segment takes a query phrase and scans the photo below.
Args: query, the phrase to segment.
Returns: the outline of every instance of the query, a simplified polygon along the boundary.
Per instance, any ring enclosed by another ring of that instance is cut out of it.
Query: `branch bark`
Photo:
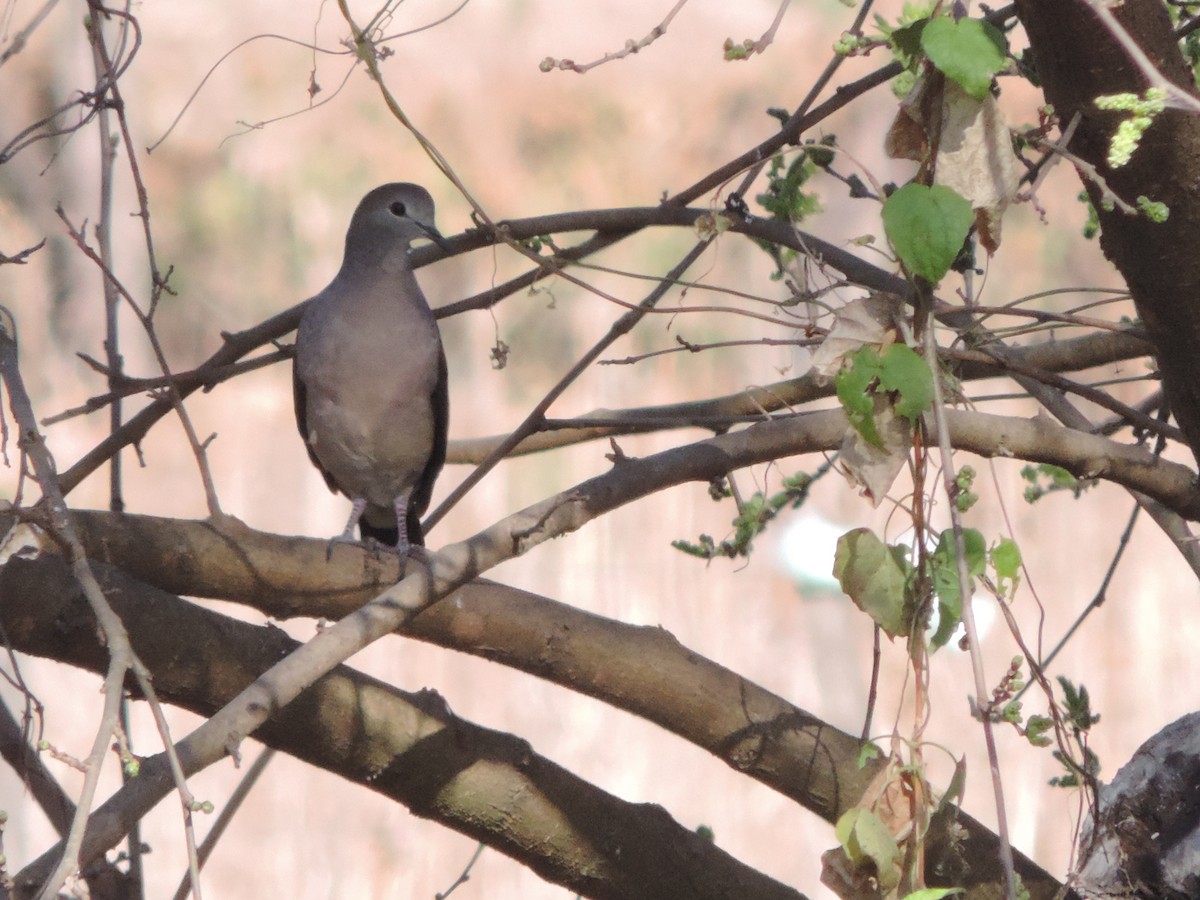
[[[453,603],[436,603],[409,624],[409,635],[503,662],[585,692],[659,723],[716,754],[729,764],[798,800],[830,822],[857,802],[879,765],[857,766],[859,741],[685,648],[660,629],[636,628],[495,583],[473,582],[456,591]],[[393,797],[421,814],[498,847],[552,880],[577,886],[552,874],[572,861],[542,858],[559,852],[560,845],[526,847],[523,834],[509,834],[512,821],[479,815],[474,799],[528,795],[515,780],[562,772],[540,758],[532,767],[527,743],[455,720],[431,695],[406,695],[339,667],[257,732],[265,743]],[[209,717],[247,683],[295,645],[276,630],[251,626],[199,608],[129,577],[114,566],[95,564],[113,604],[130,623],[133,644],[154,673],[159,695]],[[47,556],[0,568],[0,591],[13,600],[0,607],[0,621],[19,650],[90,668],[104,665],[87,613],[78,609],[76,587],[64,581],[60,563]],[[939,828],[930,843],[929,864],[937,883],[966,885],[969,898],[996,898],[1001,887],[996,835],[960,810],[955,818],[966,834],[950,843]],[[80,530],[165,536],[202,534],[207,525],[104,513],[80,513]],[[453,727],[458,761],[481,754],[498,764],[486,777],[486,790],[476,785],[444,785],[443,735],[427,754],[418,739]],[[643,839],[659,841],[654,857],[686,842],[660,810],[637,824]],[[1035,900],[1055,898],[1060,883],[1020,853],[1016,867]],[[562,804],[589,803],[595,789],[564,773],[556,796]],[[106,813],[104,821],[128,821],[152,805],[142,791]],[[259,543],[243,545],[246,561],[256,561],[262,544],[294,547],[296,542],[254,532]],[[446,788],[428,807],[414,805],[409,784]],[[645,882],[648,890],[619,896],[706,896],[685,879],[688,894],[665,893],[657,882]],[[546,813],[536,806],[516,823],[532,829],[546,826]],[[349,581],[370,554],[331,569]],[[153,787],[158,773],[156,757],[143,766],[144,788]],[[404,773],[379,758],[388,751],[404,761]],[[303,583],[312,567],[292,561],[297,582]],[[323,552],[323,541],[302,542],[315,555]],[[679,855],[680,864],[702,864],[694,854]],[[635,812],[616,806],[617,823]],[[307,597],[323,610],[320,591]],[[589,896],[611,896],[591,885]],[[342,584],[339,603],[351,602]],[[111,547],[131,546],[120,538]],[[621,862],[638,867],[638,857]]]
[[[709,399],[620,410],[597,410],[575,417],[579,424],[553,428],[528,436],[509,455],[518,456],[598,439],[655,430],[695,426],[719,430],[732,420],[760,418],[766,414],[835,396],[833,383],[822,383],[810,372],[798,377]],[[955,375],[964,381],[1001,376],[1011,372],[1014,366],[1047,373],[1076,371],[1150,355],[1154,348],[1136,331],[1104,332],[1008,349],[1005,360],[963,362],[955,368]],[[447,463],[478,463],[506,438],[506,434],[450,441]]]
[[[511,735],[486,729],[455,716],[436,692],[406,693],[341,665],[272,717],[257,733],[265,743],[403,803],[416,815],[438,821],[512,856],[548,880],[597,898],[762,898],[766,900],[802,900],[801,894],[741,863],[698,834],[678,824],[660,807],[621,801],[533,752],[528,743]],[[131,642],[152,673],[158,695],[201,715],[211,716],[298,644],[270,626],[258,627],[217,614],[134,581],[114,567],[95,564],[107,597],[130,628]],[[95,620],[62,559],[45,554],[36,560],[13,559],[0,572],[0,618],[17,649],[103,673],[109,653],[97,638]],[[103,817],[116,834],[128,829],[171,785],[162,754],[147,759],[137,780],[143,784],[115,808],[106,805]],[[25,897],[41,882],[50,853],[17,875],[18,896]],[[104,848],[89,840],[92,859]]]
[[[231,738],[248,735],[336,663],[369,641],[411,621],[438,597],[459,589],[495,563],[520,554],[550,538],[578,529],[599,514],[670,485],[696,480],[707,481],[747,465],[827,448],[839,443],[848,423],[839,409],[764,424],[643,459],[625,459],[611,471],[515,514],[469,540],[429,555],[428,566],[373,599],[278,664],[186,740],[179,753],[189,770],[211,763],[228,751]],[[946,420],[955,445],[985,455],[1013,455],[1058,464],[1087,477],[1104,477],[1135,488],[1194,517],[1200,510],[1191,472],[1187,468],[1155,459],[1148,451],[1057,426],[1042,418],[1027,420],[947,410]],[[745,697],[736,677],[723,672],[739,690],[734,708],[740,716],[735,729],[716,743],[723,757],[740,768],[752,768],[743,761],[770,760],[779,725],[788,742],[801,733],[800,743],[821,766],[831,765],[821,754],[834,733],[825,734],[823,724],[791,716],[779,721],[745,713]],[[814,782],[804,787],[808,802],[829,818],[857,799],[861,791],[819,794],[819,787],[841,787],[837,779]],[[247,556],[246,530],[222,519],[212,525],[215,540],[244,567]],[[580,689],[599,695],[611,674],[611,645],[591,656],[593,674],[602,659],[606,664],[605,678],[580,679]],[[192,572],[216,562],[192,550],[184,556]],[[145,797],[149,783],[144,776],[110,802],[119,802],[123,793]],[[108,832],[86,844],[92,853],[120,835]],[[253,585],[264,585],[263,572],[251,567],[246,574]],[[633,678],[627,696],[636,695],[648,678]],[[114,542],[107,536],[100,538],[101,552],[111,555]],[[276,584],[294,592],[298,585],[293,577]],[[536,663],[529,657],[526,664],[538,671],[544,667],[540,651]],[[316,553],[320,542],[292,540]],[[714,746],[714,734],[696,740],[703,746]],[[675,684],[693,684],[688,671]],[[795,725],[815,727],[815,735],[805,733]],[[175,566],[159,564],[156,570],[169,573]],[[319,563],[300,570],[322,571]],[[289,554],[293,567],[302,554]],[[662,646],[648,649],[662,657]],[[357,556],[358,552],[348,547],[339,550]],[[104,821],[103,808],[94,819]],[[488,630],[489,644],[497,635]]]
[[[1200,117],[1170,107],[1157,116],[1128,164],[1113,170],[1107,163],[1108,146],[1122,114],[1096,109],[1095,97],[1125,92],[1141,94],[1150,83],[1085,0],[1018,0],[1016,7],[1030,40],[1036,67],[1046,95],[1063,125],[1079,118],[1069,149],[1094,167],[1116,194],[1131,204],[1141,195],[1169,206],[1168,221],[1157,224],[1142,214],[1134,216],[1103,208],[1101,187],[1086,178],[1082,180],[1100,216],[1102,249],[1123,275],[1156,353],[1171,407],[1194,455],[1200,460],[1200,367],[1195,348],[1200,345],[1200,258],[1193,252],[1200,240],[1200,194],[1194,188],[1195,173],[1200,172]],[[1164,77],[1194,95],[1193,77],[1179,50],[1165,5],[1158,0],[1127,0],[1111,10]]]

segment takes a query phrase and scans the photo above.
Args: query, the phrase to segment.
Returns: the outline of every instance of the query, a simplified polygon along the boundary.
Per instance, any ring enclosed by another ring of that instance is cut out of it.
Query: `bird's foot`
[[[359,543],[355,538],[352,529],[347,529],[346,531],[332,538],[327,542],[326,551],[326,557],[327,563],[331,561],[333,550],[335,545],[344,543],[355,544]]]
[[[412,546],[405,535],[402,532],[394,549],[401,557],[406,558],[408,557]]]

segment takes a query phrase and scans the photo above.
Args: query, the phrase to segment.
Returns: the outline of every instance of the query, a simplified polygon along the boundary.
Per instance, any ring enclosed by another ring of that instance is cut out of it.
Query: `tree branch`
[[[548,429],[526,438],[510,452],[512,457],[608,437],[690,426],[718,429],[739,422],[763,419],[764,414],[835,396],[833,383],[823,384],[809,372],[794,378],[710,399],[620,410],[593,410],[568,421],[548,420]],[[955,373],[963,381],[996,377],[1016,370],[1026,373],[1081,370],[1149,355],[1154,349],[1134,330],[1119,333],[1107,332],[1010,348],[1006,358],[983,362],[977,353],[957,367]],[[484,458],[506,435],[451,440],[447,456],[448,463],[475,463]]]
[[[268,744],[405,804],[413,813],[439,822],[503,851],[547,879],[597,898],[752,898],[802,900],[801,894],[738,862],[707,839],[676,823],[662,808],[619,800],[533,752],[524,740],[480,727],[454,715],[434,692],[405,693],[341,665],[268,721],[258,734]],[[151,671],[159,695],[204,716],[214,715],[240,690],[300,646],[276,629],[245,624],[138,584],[113,567],[95,566],[115,610],[130,626],[131,641]],[[102,672],[108,653],[96,637],[95,622],[63,562],[47,554],[34,561],[12,560],[0,573],[5,599],[0,615],[18,649]],[[138,778],[95,816],[89,834],[90,862],[103,848],[92,838],[97,829],[112,833],[128,828],[171,786],[161,755],[146,759]],[[42,878],[41,859],[17,875],[19,897]],[[199,759],[187,757],[189,772],[199,768]]]
[[[881,763],[858,764],[860,741],[688,649],[663,630],[630,626],[503,585],[477,580],[455,591],[454,602],[433,604],[404,630],[410,636],[492,659],[588,694],[653,721],[712,752],[733,767],[790,796],[831,823],[857,802]],[[343,554],[321,573],[334,585],[326,596],[306,557],[324,560],[324,541],[281,538],[256,532],[238,536],[239,565],[252,569],[259,584],[277,578],[298,585],[292,594],[279,587],[272,603],[254,603],[259,608],[289,615],[336,615],[376,592],[385,570],[364,581],[362,574],[373,558],[368,552]],[[246,666],[257,654],[226,645],[226,628],[220,629],[213,648],[190,622],[193,607],[105,567],[100,570],[120,585],[120,602],[139,603],[134,619],[137,638],[170,643],[153,651],[138,647],[144,658],[178,660],[177,635],[186,635],[186,658],[207,661],[203,667],[173,676],[199,695],[232,679],[225,666]],[[161,576],[169,570],[169,557],[153,558],[160,546],[199,543],[190,559],[204,559],[203,579],[222,569],[222,551],[215,551],[217,566],[208,565],[215,547],[232,556],[236,546],[224,543],[209,525],[99,512],[78,514],[80,530],[104,540],[116,559]],[[953,846],[936,831],[930,853],[931,865],[970,863],[960,880],[974,897],[988,897],[991,884],[999,882],[995,835],[961,811],[957,818],[967,837]],[[46,563],[37,562],[6,576],[0,569],[0,586],[12,597],[28,597],[10,612],[20,625],[46,631],[48,641],[74,646],[71,633],[61,634],[57,623],[65,619],[55,598],[71,594],[43,581]],[[260,736],[271,745],[376,788],[375,771],[350,773],[305,755],[321,725],[297,725],[296,745],[276,743],[276,724],[268,723]],[[1017,854],[1017,868],[1034,898],[1052,898],[1060,885],[1028,858]],[[197,594],[226,597],[220,585],[208,581]],[[279,633],[269,629],[251,629],[256,646]],[[17,633],[19,650],[41,652],[25,644],[24,632]],[[196,711],[207,715],[221,703],[215,699]],[[31,606],[40,611],[31,626],[24,611]],[[185,620],[175,619],[173,603],[186,612]],[[270,650],[264,656],[263,666],[280,651]],[[11,614],[0,608],[0,625]],[[424,780],[416,769],[408,777]],[[488,836],[467,832],[492,844]],[[228,628],[251,628],[239,622]]]
[[[626,459],[613,470],[503,520],[473,538],[429,556],[428,565],[321,634],[267,674],[272,679],[250,689],[188,738],[179,755],[197,765],[215,760],[228,749],[224,734],[246,735],[265,720],[269,711],[289,702],[311,680],[366,643],[411,620],[436,597],[461,586],[497,562],[525,552],[545,540],[572,531],[604,512],[670,485],[691,481],[706,481],[747,465],[835,446],[848,426],[840,409],[760,425],[643,459]],[[1058,464],[1085,477],[1104,477],[1135,488],[1195,518],[1200,507],[1191,471],[1182,466],[1157,460],[1147,451],[1054,425],[1041,417],[1029,420],[947,410],[946,419],[954,445],[987,456],[1014,456]],[[231,551],[244,557],[253,546],[242,529],[226,532],[206,524]],[[296,547],[307,543],[312,553],[320,553],[321,542],[292,540],[287,554],[293,566],[303,560]],[[253,570],[246,574],[260,587],[271,580]],[[301,584],[290,578],[286,582],[294,597]],[[347,546],[334,555],[357,555],[361,552]],[[158,565],[158,571],[172,571],[172,565]],[[489,644],[497,638],[489,629]],[[109,554],[115,545],[106,540]],[[205,557],[189,553],[190,560]]]
[[[712,215],[708,210],[665,206],[660,207],[600,210],[537,217],[503,223],[513,240],[524,240],[552,232],[594,229],[598,232],[589,242],[589,253],[607,244],[603,235],[653,225],[693,227],[699,217]],[[783,223],[754,218],[747,222],[734,218],[729,230],[777,243],[813,257],[819,264],[833,266],[851,281],[869,289],[908,295],[911,289],[904,280],[865,261],[851,253]],[[195,371],[205,376],[175,382],[181,400],[203,385],[207,387],[240,370],[230,367],[249,352],[285,336],[297,326],[307,300],[247,330],[234,334],[223,334],[225,344]],[[171,410],[171,402],[157,397],[116,432],[93,448],[59,477],[65,495],[121,448],[141,441],[157,421]],[[434,311],[440,319],[470,309],[487,308],[529,283],[516,279],[498,288]],[[490,245],[491,237],[479,229],[448,239],[449,252],[455,255]],[[448,252],[433,244],[412,251],[414,266],[422,266],[446,257]],[[1106,340],[1121,341],[1117,336],[1096,337],[1093,347],[1110,346]],[[956,318],[970,314],[955,308],[946,314]],[[1102,357],[1092,364],[1108,360]]]

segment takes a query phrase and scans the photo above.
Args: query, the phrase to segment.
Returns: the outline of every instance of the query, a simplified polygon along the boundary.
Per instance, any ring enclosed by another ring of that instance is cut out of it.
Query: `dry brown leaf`
[[[885,138],[885,149],[890,157],[925,162],[929,156],[931,131],[938,128],[937,153],[934,183],[950,187],[972,204],[981,242],[990,255],[1000,244],[1002,215],[1015,196],[1023,170],[1020,160],[1013,149],[1010,133],[996,100],[990,95],[979,101],[950,79],[921,75],[904,100]]]
[[[846,355],[865,345],[881,346],[894,340],[895,322],[903,317],[904,302],[896,295],[881,293],[851,301],[834,312],[834,323],[825,339],[812,356],[812,371],[820,383],[827,383],[839,373]]]
[[[919,75],[907,96],[901,102],[896,116],[885,137],[884,143],[885,151],[891,159],[905,159],[921,162],[928,156],[929,105],[930,97],[928,97],[930,81],[925,75]],[[936,80],[943,81],[943,77]]]
[[[912,425],[908,419],[895,413],[892,403],[883,397],[876,397],[874,404],[874,421],[877,431],[884,443],[883,448],[870,444],[854,427],[848,427],[843,439],[839,459],[849,480],[860,488],[862,495],[868,498],[875,507],[879,507],[898,474],[906,465],[912,446]]]
[[[947,80],[943,98],[942,125],[934,182],[950,187],[970,202],[975,210],[980,240],[990,255],[1000,244],[1001,221],[1004,211],[1016,194],[1023,169],[1013,148],[1009,130],[994,97],[988,95],[982,102],[973,98],[954,82]]]

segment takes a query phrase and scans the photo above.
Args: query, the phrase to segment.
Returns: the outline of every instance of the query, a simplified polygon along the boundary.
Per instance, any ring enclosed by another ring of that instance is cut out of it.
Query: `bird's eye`
[[[390,205],[389,209],[392,214],[398,217],[402,217],[406,215],[406,208],[404,203],[397,201]]]

